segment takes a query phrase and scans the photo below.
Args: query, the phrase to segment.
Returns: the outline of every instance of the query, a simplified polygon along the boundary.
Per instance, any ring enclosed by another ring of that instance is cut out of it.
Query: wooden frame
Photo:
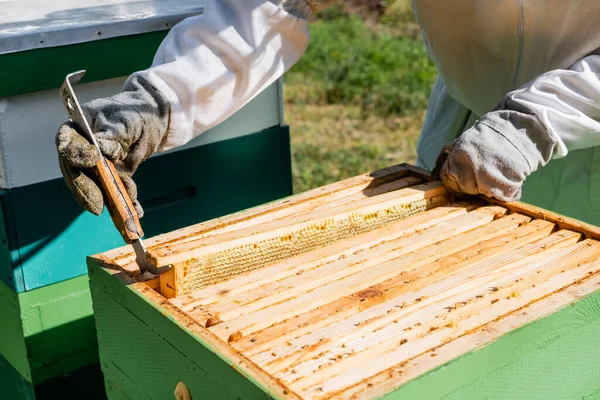
[[[165,291],[160,277],[134,275],[126,249],[118,249],[89,259],[93,286],[98,276],[111,275],[119,280],[101,278],[107,294],[116,289],[121,295],[143,299],[145,306],[155,309],[204,347],[216,352],[218,359],[240,371],[239,379],[255,385],[273,398],[406,398],[432,398],[421,381],[444,385],[434,391],[441,396],[456,390],[453,379],[430,377],[441,366],[464,379],[453,365],[491,349],[503,360],[502,369],[533,378],[535,370],[532,366],[520,367],[501,358],[507,340],[524,335],[537,343],[553,336],[566,340],[573,336],[572,348],[590,352],[600,339],[590,337],[590,329],[536,332],[537,327],[550,324],[562,314],[569,321],[585,310],[592,326],[600,325],[600,313],[595,305],[600,284],[600,229],[526,204],[454,197],[437,191],[432,196],[445,196],[445,206],[422,211],[408,219],[400,218],[363,232],[301,253],[219,283],[178,294],[170,300],[156,292]],[[338,210],[348,204],[341,198],[348,196],[365,204],[376,204],[364,193],[375,192],[384,198],[385,186],[396,189],[400,200],[409,190],[401,188],[406,183],[421,185],[424,193],[438,186],[430,184],[427,173],[405,164],[351,179],[264,206],[158,237],[151,244],[155,252],[164,245],[195,249],[199,238],[207,243],[217,241],[210,236],[246,230],[262,223],[270,227],[275,215],[293,223],[296,213],[309,210]],[[560,354],[564,359],[564,347],[549,345],[551,351],[516,353],[515,357],[546,361]],[[578,386],[575,380],[561,387],[562,393],[586,395],[600,389],[600,379],[595,386]],[[530,380],[510,384],[546,398],[554,392],[533,387]],[[486,382],[476,393],[488,397],[493,389],[489,380],[467,364],[467,368]],[[587,361],[591,372],[585,376],[590,382],[600,377],[600,363]],[[578,360],[560,359],[569,371],[583,367]],[[110,345],[110,338],[100,338],[100,348]],[[97,314],[100,329],[107,323]],[[190,386],[192,396],[199,390]]]

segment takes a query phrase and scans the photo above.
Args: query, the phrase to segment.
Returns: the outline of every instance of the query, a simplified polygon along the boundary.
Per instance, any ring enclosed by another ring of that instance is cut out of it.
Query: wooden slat
[[[534,221],[519,228],[522,216],[515,214],[498,219],[488,225],[421,250],[413,259],[405,256],[405,261],[415,266],[414,272],[403,274],[353,295],[345,297],[335,302],[290,319],[243,338],[231,345],[250,356],[264,352],[267,357],[274,352],[281,356],[294,348],[300,348],[304,345],[292,343],[297,338],[367,309],[415,288],[419,279],[426,279],[433,274],[455,264],[460,264],[460,259],[448,256],[456,253],[464,260],[480,261],[508,251],[505,244],[509,242],[514,244],[514,250],[547,236],[552,232],[553,224],[543,221]],[[444,275],[438,275],[437,280],[453,271],[448,269]],[[288,342],[290,347],[275,347]],[[257,357],[256,361],[264,361]],[[425,280],[424,285],[431,281]]]
[[[393,260],[381,264],[376,268],[366,270],[319,287],[302,296],[292,298],[278,303],[264,309],[248,313],[235,319],[214,326],[210,328],[217,336],[226,339],[231,339],[229,335],[235,334],[237,338],[267,327],[286,318],[289,318],[356,292],[367,288],[372,285],[400,274],[404,270]],[[453,227],[456,232],[458,227]]]
[[[294,216],[284,220],[279,220],[205,239],[161,248],[160,253],[154,253],[153,262],[161,265],[172,264],[171,270],[159,277],[175,282],[175,296],[204,287],[280,261],[364,232],[372,230],[394,221],[404,219],[430,209],[448,203],[447,191],[438,182],[404,189],[366,199],[358,204],[347,204],[331,210],[323,210],[316,212],[309,218],[303,215]]]
[[[581,270],[583,277],[579,279],[561,274],[551,281],[563,285],[560,289],[553,291],[550,283],[537,286],[529,290],[538,289],[531,297],[536,299],[511,313],[495,319],[489,323],[480,325],[470,331],[441,330],[437,332],[442,344],[433,348],[436,356],[432,357],[433,352],[427,351],[407,359],[367,379],[358,381],[337,392],[333,391],[327,393],[327,398],[336,399],[349,399],[360,398],[371,399],[378,398],[393,391],[409,381],[421,375],[485,345],[515,330],[563,309],[600,288],[600,271],[594,272],[594,267],[591,263],[588,268]],[[519,299],[513,297],[513,301],[523,299],[523,303],[527,302],[528,293],[524,292]],[[324,396],[325,387],[318,391],[319,397]],[[580,271],[572,271],[573,275]]]
[[[313,189],[291,197],[211,220],[183,228],[147,239],[145,243],[149,249],[166,244],[189,241],[248,227],[269,221],[308,211],[315,208],[364,191],[376,190],[377,186],[406,178],[411,178],[410,182],[419,175],[424,176],[423,171],[407,165],[403,164],[386,168]],[[102,253],[104,256],[131,273],[139,273],[139,269],[135,263],[135,255],[130,246],[125,246]]]
[[[171,268],[171,270],[157,278],[159,279],[159,288],[161,295],[168,299],[173,298],[177,296],[177,282],[180,271],[175,268]]]
[[[537,219],[543,219],[555,223],[559,228],[571,230],[580,233],[585,237],[600,240],[600,227],[596,226],[571,218],[525,203],[517,202],[502,202],[495,199],[485,199],[489,202],[503,206],[509,209],[513,212],[523,213]]]
[[[340,373],[387,352],[391,352],[400,347],[406,352],[416,351],[423,342],[428,342],[427,334],[441,328],[443,320],[435,321],[436,317],[444,314],[445,308],[452,305],[449,301],[460,297],[467,304],[456,313],[446,316],[462,324],[471,317],[470,312],[474,309],[485,310],[486,317],[490,317],[488,322],[496,318],[487,311],[490,302],[479,302],[490,291],[490,287],[501,288],[512,285],[511,292],[499,291],[504,300],[512,292],[522,290],[517,281],[524,280],[542,270],[558,263],[564,263],[564,269],[569,269],[591,257],[597,258],[600,244],[596,242],[593,249],[586,243],[559,249],[545,249],[539,253],[528,256],[511,264],[496,264],[499,268],[482,271],[473,279],[464,279],[469,276],[465,273],[460,281],[456,275],[450,280],[441,281],[432,288],[438,291],[426,304],[420,301],[418,311],[408,307],[391,314],[388,324],[383,323],[384,318],[378,320],[378,324],[366,324],[346,335],[338,335],[335,342],[331,342],[313,359],[307,357],[305,362],[296,364],[286,370],[273,375],[287,383],[293,382],[296,388],[309,386],[328,379]],[[370,376],[378,372],[381,366],[376,363]],[[404,334],[403,330],[413,326],[413,331]],[[504,306],[510,308],[512,303],[503,301]],[[403,338],[409,341],[400,346]],[[538,279],[531,283],[541,283]],[[274,373],[267,368],[267,372]]]
[[[160,285],[158,277],[154,277],[156,278],[153,278],[144,282],[147,286],[155,290],[160,290],[159,285]]]
[[[328,263],[341,257],[346,257],[354,252],[361,251],[383,241],[390,241],[403,236],[466,213],[477,206],[466,203],[458,203],[436,208],[414,216],[384,226],[376,230],[353,237],[290,259],[285,260],[273,265],[249,272],[237,277],[169,300],[186,312],[204,304],[210,304],[256,288],[262,285],[294,275],[303,270],[309,269],[323,263]]]
[[[537,255],[542,251],[553,247],[560,248],[570,245],[579,237],[575,234],[568,233],[564,235],[560,233],[526,245],[521,245],[522,241],[507,240],[503,238],[497,241],[493,239],[463,251],[441,259],[426,266],[416,269],[411,276],[400,276],[407,279],[406,283],[397,279],[394,286],[387,286],[382,289],[390,293],[388,300],[374,305],[335,323],[318,329],[314,329],[307,334],[296,338],[252,358],[257,364],[267,367],[272,372],[283,370],[301,359],[309,359],[311,355],[320,353],[322,349],[341,336],[341,332],[353,334],[364,331],[356,326],[364,325],[371,329],[377,329],[399,318],[412,306],[412,310],[425,306],[435,300],[435,295],[447,297],[448,293],[438,293],[438,290],[431,289],[445,280],[460,281],[457,277],[464,275],[466,271],[492,269],[504,264],[504,259],[508,263],[520,263],[524,257]],[[454,293],[452,286],[449,293]]]
[[[310,269],[300,265],[302,272],[240,294],[203,307],[202,311],[211,315],[219,315],[221,321],[226,321],[308,293],[317,288],[327,284],[364,271],[375,266],[380,273],[379,279],[386,280],[385,269],[380,267],[386,262],[445,239],[461,234],[489,223],[507,210],[499,207],[484,207],[464,215],[438,223],[417,233],[404,236],[393,241],[381,242],[359,253],[350,255],[329,263],[320,265]],[[353,247],[362,242],[362,238],[354,238],[346,245]],[[528,217],[521,218],[522,224],[528,221]],[[392,269],[390,274],[396,275],[397,271]],[[199,320],[195,312],[193,317]]]
[[[203,239],[160,246],[148,250],[148,260],[157,266],[172,264],[183,262],[209,254],[233,248],[284,235],[288,235],[315,226],[325,226],[332,221],[347,219],[355,214],[368,215],[379,210],[402,205],[433,197],[447,195],[446,189],[439,182],[434,182],[403,189],[369,198],[359,203],[347,204],[331,209],[321,210],[310,215],[293,215],[286,219],[271,221],[244,229],[222,234],[217,237],[208,237]]]
[[[577,244],[567,251],[562,251],[562,257],[539,262],[533,270],[519,272],[519,280],[507,278],[505,287],[495,292],[491,292],[486,288],[482,288],[476,297],[472,297],[472,301],[464,307],[452,310],[445,316],[460,323],[447,327],[443,325],[432,330],[441,321],[433,321],[428,324],[422,324],[408,335],[401,335],[386,343],[381,343],[365,352],[357,353],[329,367],[320,369],[315,380],[311,375],[298,380],[291,386],[308,397],[330,395],[361,381],[426,352],[437,356],[444,353],[443,345],[451,339],[464,334],[473,334],[473,330],[480,329],[487,324],[540,300],[553,293],[600,272],[600,243],[587,241]],[[369,371],[360,361],[369,358]],[[403,338],[407,340],[403,345],[399,345]],[[432,360],[429,364],[430,368],[437,360]],[[473,347],[467,346],[461,354]],[[439,309],[440,315],[444,315],[443,309]],[[391,341],[396,344],[390,347]]]

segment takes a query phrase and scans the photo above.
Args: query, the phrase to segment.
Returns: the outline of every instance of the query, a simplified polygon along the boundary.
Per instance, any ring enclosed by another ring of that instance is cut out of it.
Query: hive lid
[[[190,16],[202,14],[204,7],[202,3],[196,0],[145,1],[123,0],[112,1],[82,0],[76,2],[65,0],[46,1],[42,0],[20,0],[18,1],[0,1],[0,54],[73,44],[120,36],[145,33],[168,29],[185,18]]]

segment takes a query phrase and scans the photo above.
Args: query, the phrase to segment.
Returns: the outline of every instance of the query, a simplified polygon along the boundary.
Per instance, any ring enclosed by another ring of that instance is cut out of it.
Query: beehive
[[[127,247],[111,251],[89,259],[101,353],[110,392],[127,392],[109,363],[127,376],[136,374],[138,358],[154,349],[133,350],[136,363],[124,361],[114,347],[135,349],[140,342],[139,330],[132,342],[115,346],[115,337],[128,338],[113,312],[104,311],[103,304],[136,295],[181,333],[160,332],[122,300],[121,307],[130,308],[123,318],[136,319],[168,343],[166,354],[183,354],[193,366],[174,368],[155,357],[148,362],[161,364],[152,383],[133,382],[134,386],[165,393],[152,398],[173,398],[173,390],[180,380],[188,387],[193,398],[297,398],[306,399],[345,398],[517,398],[566,398],[589,395],[600,389],[600,363],[590,354],[598,354],[600,314],[595,292],[600,286],[600,229],[519,203],[502,204],[479,198],[460,198],[451,195],[437,182],[430,182],[425,172],[403,164],[344,181],[251,210],[156,237],[149,242],[150,259],[157,264],[172,263],[173,269],[163,276],[138,275]],[[536,376],[568,375],[576,370],[578,378],[558,380],[559,385],[539,385]],[[178,335],[193,338],[196,347],[179,348]],[[495,355],[482,363],[480,353],[487,351]],[[579,335],[574,340],[563,343],[568,335]],[[577,321],[576,331],[566,328]],[[218,355],[211,359],[206,348]],[[106,280],[106,274],[120,278]]]

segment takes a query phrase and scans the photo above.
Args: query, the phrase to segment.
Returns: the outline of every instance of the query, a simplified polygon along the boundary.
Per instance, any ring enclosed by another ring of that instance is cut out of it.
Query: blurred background
[[[425,113],[428,97],[436,76],[436,70],[429,58],[410,5],[410,0],[350,0],[339,6],[317,14],[317,21],[311,25],[311,41],[306,54],[284,77],[285,119],[292,128],[293,180],[295,192],[300,192],[362,173],[402,162],[414,163],[416,156],[415,147]]]

